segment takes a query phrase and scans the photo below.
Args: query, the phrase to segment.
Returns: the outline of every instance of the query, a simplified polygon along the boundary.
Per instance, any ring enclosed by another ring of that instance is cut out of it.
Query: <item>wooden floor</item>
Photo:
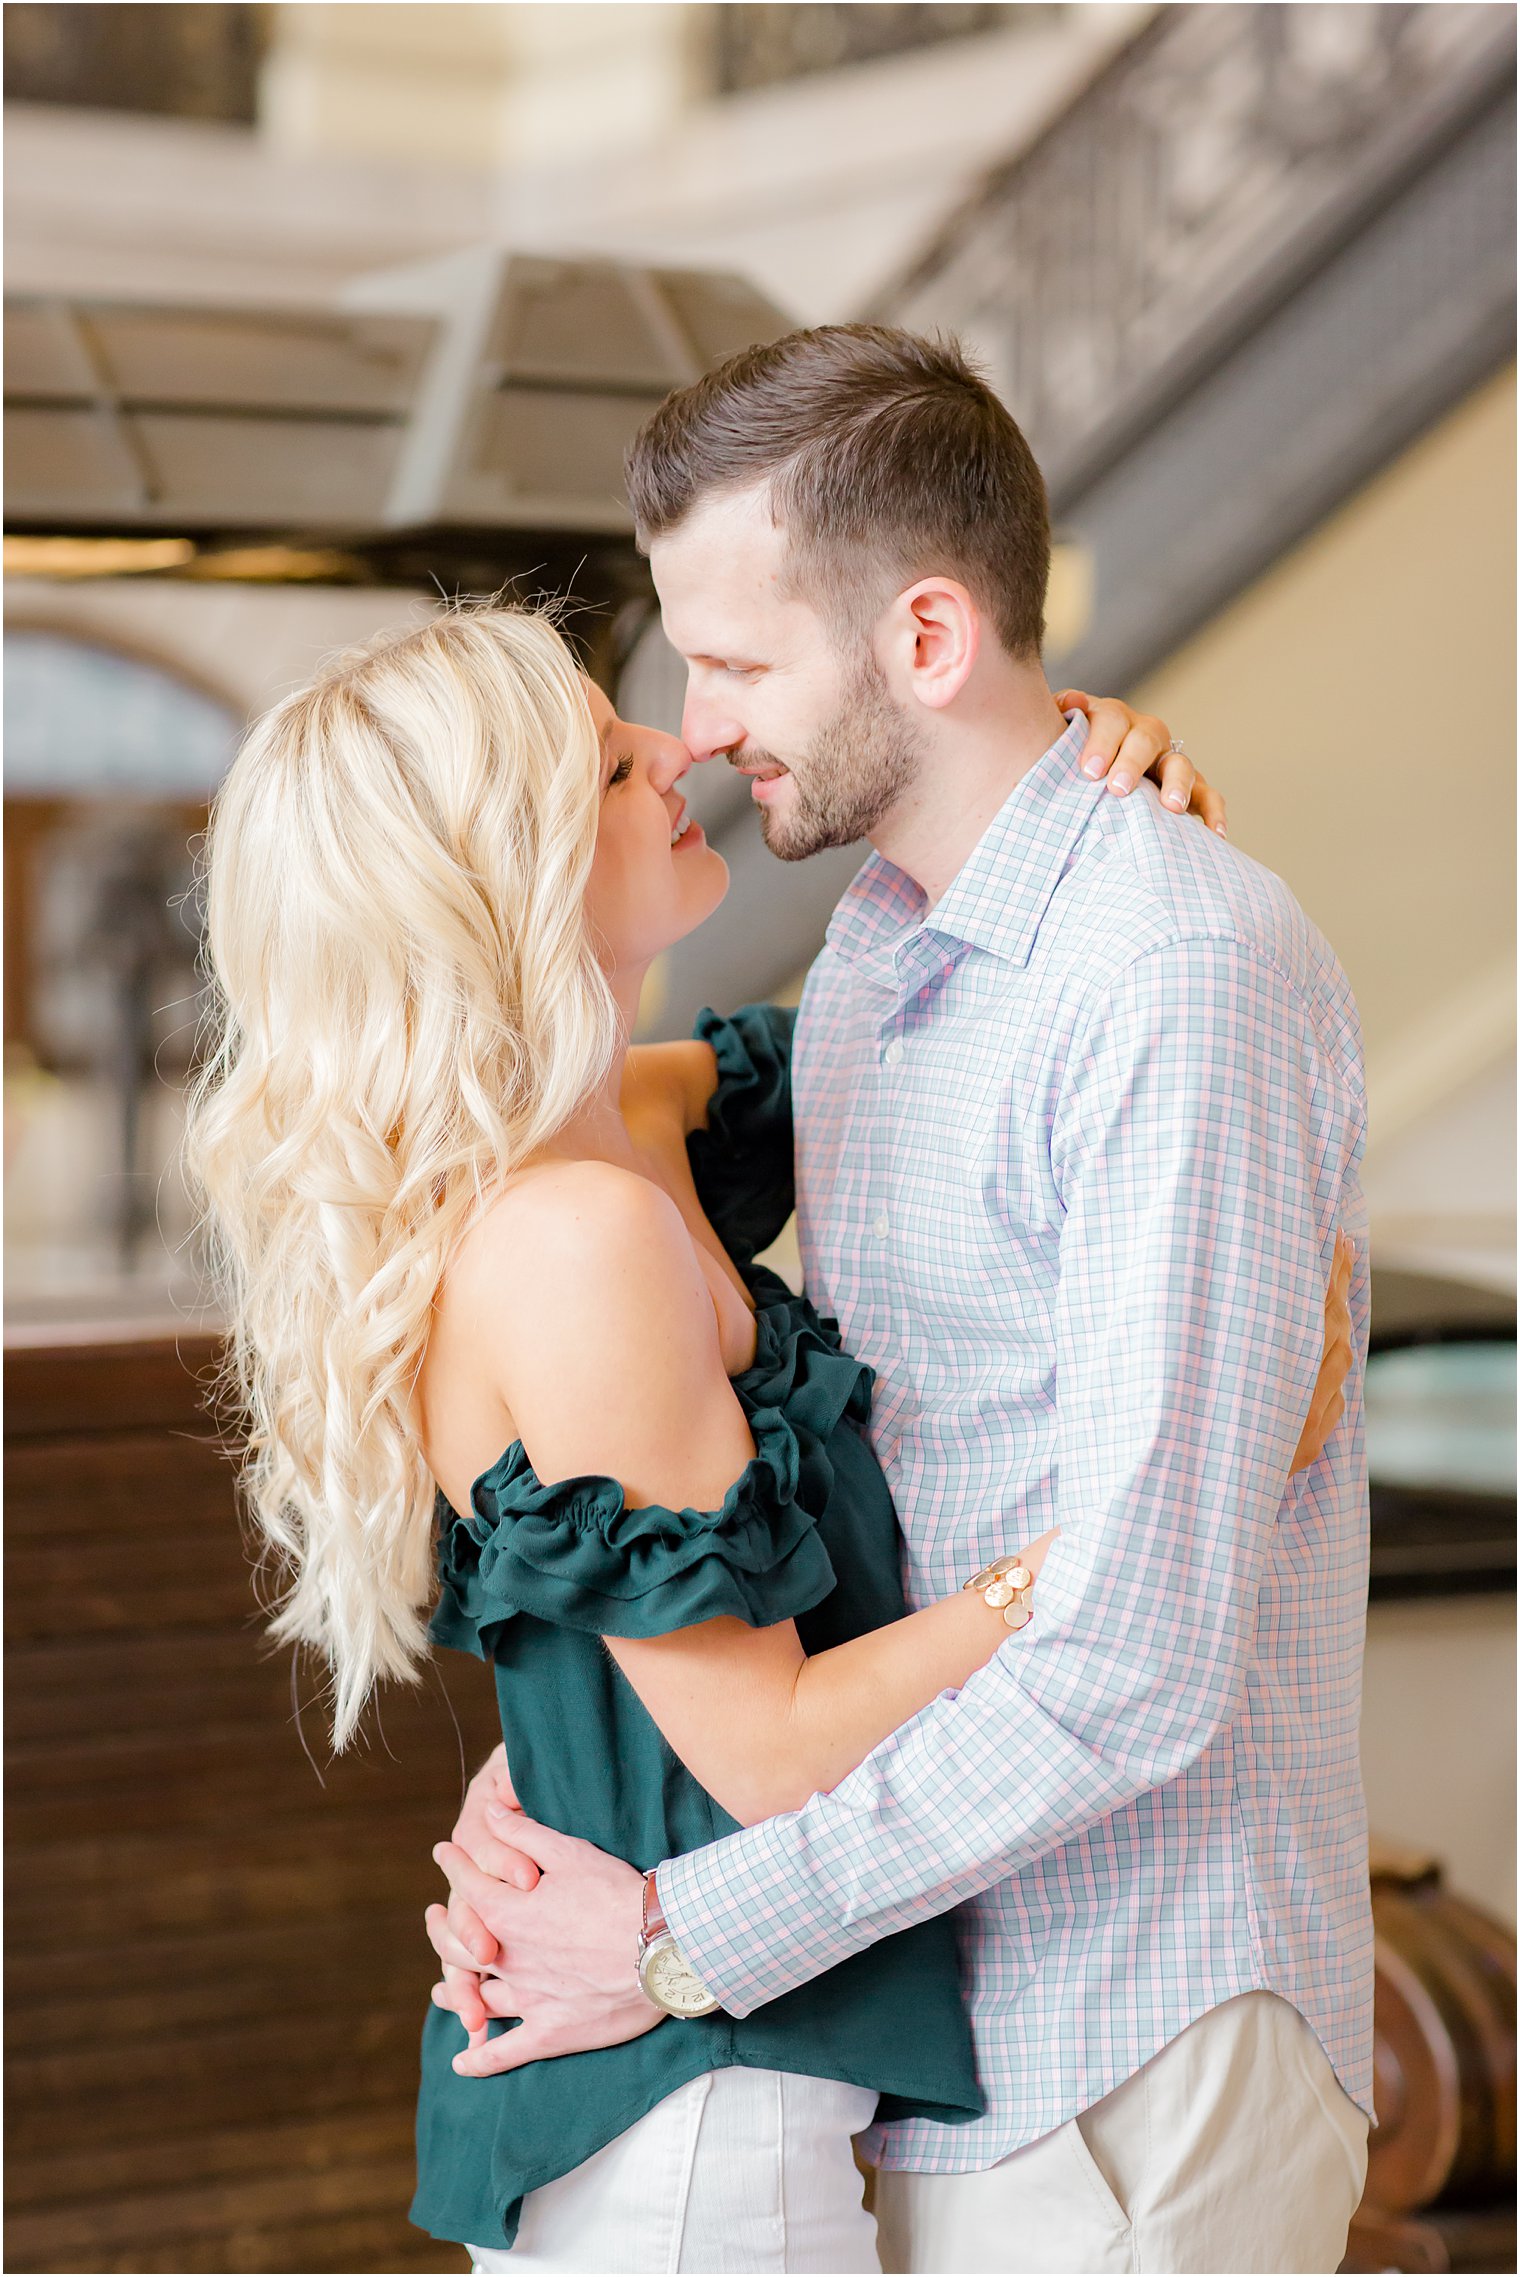
[[[8,2066],[5,2266],[12,2271],[461,2271],[465,2255],[409,2227],[417,2040],[433,1973],[420,1913],[442,1886],[428,1852],[453,1822],[464,1760],[479,1761],[497,1735],[490,1678],[479,1665],[446,1655],[424,1690],[388,1690],[366,1749],[336,1765],[327,1760],[321,1705],[307,1677],[303,1745],[293,1712],[290,1658],[263,1645],[227,1464],[216,1451],[191,1373],[209,1368],[211,1346],[160,1344],[7,1353],[7,1502]]]

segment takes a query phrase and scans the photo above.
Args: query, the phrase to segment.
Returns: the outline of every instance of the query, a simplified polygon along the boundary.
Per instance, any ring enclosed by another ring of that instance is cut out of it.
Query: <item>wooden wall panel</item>
[[[466,2257],[409,2227],[417,2043],[433,1973],[421,1909],[442,1888],[429,1852],[453,1820],[464,1761],[478,1762],[497,1736],[494,1696],[485,1670],[445,1655],[422,1688],[388,1690],[364,1746],[341,1763],[328,1760],[318,1687],[307,1673],[294,1716],[290,1659],[268,1651],[227,1465],[198,1399],[216,1355],[205,1339],[31,1348],[7,1353],[7,2267],[14,2271],[461,2271]]]

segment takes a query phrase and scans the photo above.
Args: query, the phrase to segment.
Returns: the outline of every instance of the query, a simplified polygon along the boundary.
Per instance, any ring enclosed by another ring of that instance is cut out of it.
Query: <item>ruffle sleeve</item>
[[[692,1133],[687,1144],[695,1185],[705,1213],[735,1262],[743,1267],[779,1236],[795,1205],[790,1067],[796,1011],[755,1003],[726,1018],[706,1009],[697,1020],[694,1035],[715,1049],[719,1081],[708,1106],[708,1129]]]
[[[843,1355],[804,1305],[797,1301],[759,1315],[757,1363],[738,1383],[757,1451],[716,1510],[629,1508],[618,1482],[590,1475],[544,1485],[518,1442],[476,1482],[468,1515],[440,1500],[439,1569],[442,1590],[431,1628],[435,1641],[489,1659],[506,1623],[519,1614],[599,1635],[641,1638],[663,1635],[726,1614],[761,1627],[807,1612],[831,1593],[836,1574],[817,1526],[835,1482],[827,1441],[843,1415],[862,1421],[869,1412],[871,1372]]]

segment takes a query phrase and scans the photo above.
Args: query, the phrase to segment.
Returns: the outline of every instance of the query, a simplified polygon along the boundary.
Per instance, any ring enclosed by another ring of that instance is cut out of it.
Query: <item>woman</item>
[[[717,907],[727,872],[683,809],[684,747],[617,719],[544,618],[498,610],[449,615],[353,654],[254,728],[220,795],[210,834],[208,937],[224,1023],[193,1110],[192,1150],[223,1261],[236,1381],[249,1420],[249,1497],[291,1583],[275,1632],[319,1647],[333,1666],[335,1744],[349,1740],[374,1682],[417,1667],[438,1556],[443,1584],[433,1635],[493,1660],[516,1793],[535,1817],[648,1865],[826,1789],[946,1686],[961,1684],[1009,1635],[1004,1606],[973,1590],[905,1616],[890,1499],[863,1432],[870,1382],[805,1303],[752,1261],[788,1207],[782,1060],[766,1013],[704,1023],[703,1041],[628,1058],[627,1043],[648,964]],[[721,2192],[724,2267],[844,2270],[876,2266],[849,2145],[877,2108],[965,2120],[980,2109],[947,1920],[893,1938],[741,2023],[717,2014],[483,2082],[457,2073],[464,2027],[440,2005],[425,2033],[416,2220],[518,2270],[586,2267],[582,2214],[607,2187],[609,2155],[664,2175],[693,2237]],[[780,2174],[790,2220],[779,2245],[761,2191],[750,2211],[729,2159]],[[666,2244],[630,2236],[622,2267],[670,2266]],[[1035,1573],[1047,1545],[1009,1542]]]

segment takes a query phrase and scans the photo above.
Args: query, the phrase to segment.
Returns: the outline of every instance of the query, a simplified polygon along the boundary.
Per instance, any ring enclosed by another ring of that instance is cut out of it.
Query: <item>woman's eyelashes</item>
[[[632,754],[625,754],[617,763],[609,777],[608,790],[627,781],[633,772],[634,760]]]

